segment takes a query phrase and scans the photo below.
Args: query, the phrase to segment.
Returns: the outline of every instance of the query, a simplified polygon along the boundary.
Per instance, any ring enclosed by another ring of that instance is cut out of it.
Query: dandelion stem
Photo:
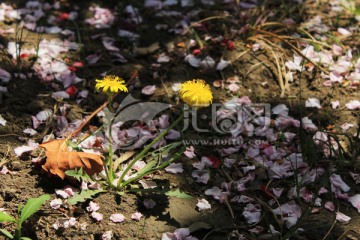
[[[131,161],[120,177],[117,186],[118,189],[124,187],[125,185],[123,182],[124,178],[126,175],[137,161],[144,157],[145,154],[152,148],[154,144],[161,140],[161,138],[162,138],[182,120],[184,116],[184,112],[182,112],[180,116],[167,128],[163,131],[145,148]]]

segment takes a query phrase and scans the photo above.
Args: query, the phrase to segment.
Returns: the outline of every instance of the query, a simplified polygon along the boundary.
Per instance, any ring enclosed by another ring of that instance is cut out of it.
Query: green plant
[[[23,207],[19,206],[18,209],[17,213],[17,217],[16,219],[9,215],[3,212],[0,212],[0,222],[6,222],[15,223],[16,225],[15,231],[13,236],[8,230],[4,229],[0,229],[0,233],[6,237],[10,239],[20,240],[27,240],[31,238],[23,237],[21,236],[22,226],[22,224],[38,210],[44,202],[50,199],[50,195],[45,194],[37,198],[30,198]]]

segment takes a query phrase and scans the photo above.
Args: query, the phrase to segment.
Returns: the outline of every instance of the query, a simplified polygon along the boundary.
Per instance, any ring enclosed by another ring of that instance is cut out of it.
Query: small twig
[[[282,37],[277,35],[270,32],[255,28],[251,27],[250,28],[251,30],[256,31],[260,33],[268,35],[278,39],[286,44],[290,47],[298,54],[318,68],[326,74],[329,74],[329,71],[325,69],[319,65],[315,63],[304,55],[303,53],[292,44],[286,40]]]
[[[67,141],[72,137],[76,135],[81,131],[83,127],[87,125],[92,118],[99,112],[108,105],[109,101],[110,100],[108,100],[93,112],[79,127],[66,137],[66,141]],[[128,86],[132,81],[136,80],[135,79],[138,75],[138,71],[136,70],[135,70],[127,84]],[[120,93],[120,91],[118,92],[112,96],[112,100],[113,99]]]
[[[211,16],[213,17],[209,17],[198,21],[193,23],[189,26],[189,29],[192,28],[198,24],[203,22],[215,19],[223,19],[228,17],[226,16]]]

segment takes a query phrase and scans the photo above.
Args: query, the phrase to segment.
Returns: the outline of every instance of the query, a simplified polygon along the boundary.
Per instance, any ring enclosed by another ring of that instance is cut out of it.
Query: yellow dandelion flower
[[[192,107],[200,108],[209,106],[212,102],[213,97],[212,94],[210,87],[204,80],[200,79],[193,79],[195,80],[191,80],[187,81],[181,85],[182,87],[180,91],[179,92],[180,98],[187,104]]]
[[[96,79],[96,83],[95,87],[97,91],[98,90],[102,89],[103,92],[108,93],[115,93],[119,91],[128,92],[128,90],[126,86],[125,81],[120,77],[112,75],[108,75],[110,76],[106,76],[101,80]]]

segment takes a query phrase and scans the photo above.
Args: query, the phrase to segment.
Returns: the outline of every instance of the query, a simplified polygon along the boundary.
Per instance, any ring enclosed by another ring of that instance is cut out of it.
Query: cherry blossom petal
[[[331,102],[331,105],[333,109],[337,109],[340,105],[340,103],[338,100],[336,101]]]
[[[150,86],[146,86],[142,89],[141,93],[142,91],[142,94],[147,95],[153,95],[156,89],[156,86],[154,85],[148,85]]]
[[[360,194],[357,194],[353,196],[348,199],[348,200],[358,211],[360,214]]]
[[[340,212],[336,212],[336,220],[342,223],[348,223],[351,219],[352,218]]]
[[[11,77],[10,73],[5,70],[4,70],[0,68],[0,80],[5,83],[9,82],[11,78]]]
[[[87,63],[91,65],[92,64],[94,64],[98,62],[101,57],[101,55],[97,54],[90,54],[92,55],[88,55],[85,59],[87,62]]]
[[[211,206],[209,202],[205,199],[200,199],[196,205],[197,206],[199,211],[202,211],[211,209]]]
[[[216,70],[217,70],[221,71],[229,65],[231,64],[231,61],[227,61],[223,59],[222,58],[218,64],[217,63]]]
[[[0,175],[5,175],[9,173],[9,174],[14,175],[17,173],[13,171],[11,171],[5,166],[3,166],[0,172]]]
[[[320,104],[320,100],[316,98],[310,98],[306,100],[305,105],[307,107],[315,107],[319,109],[323,108],[322,107]]]
[[[34,141],[33,139],[29,139],[28,141],[28,145],[26,146],[21,146],[14,149],[14,151],[17,156],[21,156],[24,152],[28,152],[34,150],[38,148],[39,144]]]
[[[167,54],[166,56],[166,53],[161,53],[158,58],[157,61],[159,63],[163,63],[170,62],[170,58]]]
[[[178,239],[185,239],[188,235],[189,237],[190,232],[189,228],[178,228],[180,229],[176,229],[174,232],[175,237]]]
[[[113,236],[113,232],[111,231],[106,231],[103,235],[102,233],[101,240],[111,240]]]
[[[187,157],[191,159],[195,157],[196,155],[194,151],[195,151],[194,147],[192,146],[188,146],[190,147],[186,147],[186,151],[184,153]]]
[[[338,189],[344,192],[348,192],[350,189],[350,188],[342,179],[340,175],[336,174],[332,174],[329,178],[331,185],[331,190],[334,192]]]
[[[280,104],[278,105],[273,108],[272,109],[272,113],[276,115],[288,116],[288,114],[289,110],[285,104]]]
[[[260,205],[256,204],[248,203],[244,208],[244,210],[242,214],[246,220],[247,222],[247,223],[251,224],[256,223],[260,221],[261,213],[261,209]]]
[[[195,56],[191,54],[190,54],[185,57],[185,61],[189,63],[192,66],[197,68],[201,66],[200,65],[201,60]]]
[[[333,202],[329,201],[325,203],[324,206],[326,209],[332,212],[335,210],[335,207]]]
[[[174,140],[179,139],[181,136],[180,132],[173,129],[169,130],[168,134],[164,137],[165,139]]]
[[[91,213],[91,217],[95,219],[96,221],[100,221],[103,220],[103,214],[99,213],[94,211],[94,212]]]
[[[207,184],[208,180],[209,182],[210,177],[209,172],[205,170],[196,170],[192,172],[192,177],[196,179],[194,180],[199,183]]]
[[[140,221],[140,220],[143,215],[139,212],[136,212],[132,214],[131,217],[132,220]]]
[[[46,110],[41,111],[38,113],[37,113],[35,117],[36,117],[38,121],[42,122],[46,121],[49,117],[51,117],[53,113],[51,109],[44,109]]]
[[[301,215],[301,210],[300,206],[295,203],[294,201],[289,201],[291,202],[286,203],[275,209],[273,211],[274,214],[282,216],[286,216],[288,217],[283,217],[284,222],[285,221],[287,228],[289,228],[295,225],[300,217]]]
[[[203,60],[200,61],[199,66],[204,69],[210,69],[214,68],[215,64],[216,64],[215,60],[211,57],[210,56],[206,56]]]
[[[182,164],[183,163],[172,163],[167,167],[165,169],[166,172],[177,174],[175,173],[182,173],[184,170]]]
[[[358,100],[351,100],[351,101],[345,104],[346,108],[347,108],[351,110],[355,110],[360,109],[360,101]]]
[[[176,92],[180,91],[182,87],[182,84],[180,83],[174,83],[172,86],[173,91]]]
[[[50,202],[50,207],[53,209],[59,209],[61,207],[62,203],[63,203],[61,199],[55,199]]]
[[[345,123],[341,125],[340,128],[344,131],[346,131],[352,127],[356,126],[355,125],[350,123]]]
[[[303,117],[305,118],[302,118],[302,125],[303,129],[304,129],[308,132],[316,132],[318,130],[317,126],[314,125],[316,124],[313,124],[312,120],[307,117]]]
[[[228,88],[231,92],[235,92],[239,90],[240,89],[239,85],[236,84],[236,83],[232,83],[227,86]]]
[[[62,189],[55,189],[55,193],[63,198],[67,198],[71,197],[76,193],[74,192],[79,192],[79,190],[73,187],[69,186],[66,186]]]
[[[329,75],[331,83],[332,82],[337,82],[341,83],[343,80],[343,76],[341,76],[337,71],[333,71],[329,73],[331,74]]]
[[[339,46],[335,44],[332,45],[332,50],[333,54],[338,55],[336,56],[341,56],[343,53],[342,48]]]
[[[37,131],[31,128],[26,128],[26,130],[25,128],[23,132],[30,135],[31,136],[35,136],[33,135],[37,134]],[[1,114],[0,117],[1,119]]]
[[[210,195],[214,197],[214,199],[219,199],[219,197],[221,193],[222,192],[220,188],[216,186],[212,187],[214,188],[208,189],[205,191],[205,195]]]
[[[339,33],[344,36],[348,36],[352,34],[350,31],[344,28],[339,27],[337,30],[338,32]]]
[[[110,220],[116,223],[119,223],[125,221],[125,219],[126,219],[124,215],[119,213],[114,213],[116,214],[112,214],[110,217]]]
[[[86,210],[89,212],[94,212],[98,211],[100,207],[99,204],[92,201],[90,201],[88,207],[86,207]]]

